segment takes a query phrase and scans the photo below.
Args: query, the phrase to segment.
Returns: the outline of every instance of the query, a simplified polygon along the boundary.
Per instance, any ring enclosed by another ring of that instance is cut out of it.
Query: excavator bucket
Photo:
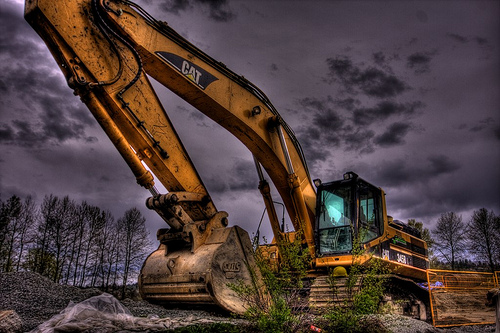
[[[255,290],[259,290],[258,270],[254,260],[252,247],[248,233],[238,226],[214,229],[203,244],[194,251],[190,248],[178,249],[170,252],[167,245],[161,244],[157,250],[151,253],[143,265],[139,279],[139,288],[142,297],[148,301],[164,305],[193,304],[204,304],[215,305],[227,311],[243,315],[249,305],[230,288],[231,284],[237,284],[241,282],[248,284],[252,283]]]

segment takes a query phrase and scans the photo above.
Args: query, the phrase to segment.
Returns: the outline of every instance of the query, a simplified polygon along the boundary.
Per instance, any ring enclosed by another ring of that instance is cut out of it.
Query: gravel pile
[[[382,315],[378,317],[386,328],[393,333],[495,333],[495,325],[477,325],[461,326],[446,328],[437,328],[426,322],[408,317],[396,315]]]
[[[57,314],[67,306],[72,301],[76,303],[91,297],[102,294],[102,292],[96,289],[82,289],[75,287],[56,284],[48,279],[37,274],[29,272],[19,272],[15,273],[0,273],[0,310],[15,310],[23,322],[23,331],[31,330],[48,319]]]
[[[0,310],[14,310],[21,319],[23,332],[34,329],[54,316],[60,314],[71,302],[78,303],[94,296],[103,294],[98,289],[82,289],[70,286],[65,286],[54,283],[48,279],[37,274],[28,272],[18,273],[0,273]],[[150,332],[190,325],[229,322],[236,325],[241,325],[243,332],[248,322],[224,316],[220,313],[198,310],[168,309],[142,301],[127,299],[121,302],[134,317],[133,322],[134,332],[146,331]],[[443,329],[438,329],[425,322],[406,317],[394,315],[383,315],[378,317],[386,328],[395,333],[472,333],[495,332],[495,325],[477,326],[466,326]],[[97,327],[86,332],[116,332],[110,325],[105,331]],[[125,326],[122,326],[121,332],[128,332]],[[145,330],[140,330],[140,325],[144,325]]]
[[[443,332],[443,331],[434,327],[430,324],[426,322],[408,317],[395,315],[383,315],[378,317],[387,329],[394,333],[434,333]]]
[[[186,310],[187,309],[166,308],[159,305],[152,304],[146,301],[140,300],[125,299],[120,302],[135,316],[140,317],[178,318],[181,320],[192,317],[199,318],[204,318],[212,320],[219,320],[225,318],[226,320],[229,316],[215,311],[208,311],[192,309]]]
[[[82,289],[76,287],[60,285],[38,274],[29,272],[21,272],[17,273],[0,273],[0,310],[14,310],[21,319],[23,332],[32,330],[53,317],[60,314],[71,302],[79,303],[94,296],[104,294],[100,291],[92,288]],[[199,310],[168,309],[143,301],[126,299],[121,302],[130,312],[133,316],[143,318],[134,323],[135,327],[143,325],[150,331],[167,328],[171,329],[182,326],[226,322],[244,325],[246,321],[229,318],[218,313]],[[98,326],[97,332],[114,331],[108,328],[101,330]]]

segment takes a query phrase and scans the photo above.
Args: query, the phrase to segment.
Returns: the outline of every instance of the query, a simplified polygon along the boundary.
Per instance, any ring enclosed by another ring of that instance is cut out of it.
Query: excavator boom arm
[[[168,117],[145,74],[149,75],[229,131],[247,147],[267,172],[282,198],[296,229],[306,226],[309,246],[314,247],[313,230],[316,197],[301,149],[292,131],[280,116],[265,94],[247,80],[231,71],[188,42],[165,23],[155,20],[140,7],[129,1],[111,1],[93,0],[67,1],[27,0],[25,17],[47,43],[69,84],[87,105],[136,175],[138,183],[156,193],[153,180],[143,162],[168,191],[197,193],[207,198],[201,206],[187,208],[194,220],[213,215],[216,209]]]

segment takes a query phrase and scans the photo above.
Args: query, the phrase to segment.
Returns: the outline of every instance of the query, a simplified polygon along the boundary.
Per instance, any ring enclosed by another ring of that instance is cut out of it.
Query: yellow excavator
[[[252,246],[247,232],[236,226],[229,227],[228,214],[216,208],[148,79],[149,75],[226,129],[243,143],[253,154],[260,181],[259,188],[263,197],[275,239],[279,238],[284,232],[274,206],[269,185],[264,176],[264,169],[280,196],[296,231],[300,231],[304,247],[311,254],[310,276],[318,276],[337,266],[349,267],[352,263],[353,238],[361,236],[362,245],[376,257],[385,261],[400,277],[423,281],[429,264],[426,243],[412,229],[387,217],[384,192],[351,172],[346,173],[343,179],[328,183],[311,180],[301,147],[293,132],[263,92],[243,77],[238,75],[191,44],[164,22],[156,20],[135,3],[125,0],[25,0],[25,18],[44,40],[64,75],[68,84],[87,106],[134,174],[139,184],[152,193],[146,204],[165,220],[169,227],[158,231],[159,248],[146,259],[139,277],[140,292],[145,299],[160,303],[214,304],[228,311],[243,313],[246,306],[227,285],[241,280],[251,285],[255,265]],[[160,182],[169,192],[161,195],[155,187],[155,180]]]

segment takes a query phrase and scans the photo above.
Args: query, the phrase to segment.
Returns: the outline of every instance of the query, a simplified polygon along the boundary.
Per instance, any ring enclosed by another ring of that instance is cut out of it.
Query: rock
[[[0,311],[0,333],[14,333],[21,332],[22,330],[22,323],[21,319],[17,313],[15,311],[11,310],[7,310],[5,311]]]

